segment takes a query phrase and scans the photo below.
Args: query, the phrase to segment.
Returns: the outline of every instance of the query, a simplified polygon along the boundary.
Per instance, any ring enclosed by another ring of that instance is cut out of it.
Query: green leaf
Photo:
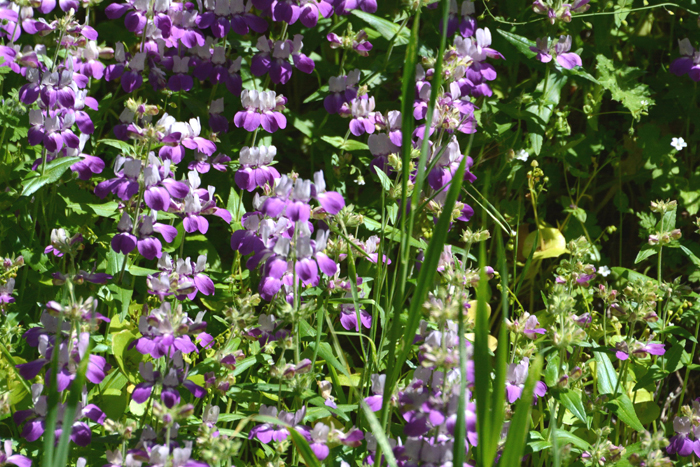
[[[80,157],[62,157],[51,162],[46,165],[46,169],[44,175],[34,176],[30,178],[26,178],[23,183],[23,188],[21,196],[29,196],[33,194],[42,187],[47,184],[53,183],[59,180],[62,175],[68,170],[70,166],[79,161]]]
[[[390,41],[395,38],[394,44],[398,46],[408,44],[411,36],[411,31],[405,27],[402,30],[400,25],[389,21],[369,13],[357,9],[350,11],[353,15],[361,19],[371,26],[385,38]]]
[[[610,359],[606,353],[599,351],[594,353],[594,357],[596,362],[598,383],[598,391],[602,394],[614,394],[616,388],[618,383],[618,377]],[[634,409],[632,402],[624,392],[617,396],[617,399],[612,401],[607,405],[619,419],[635,430],[643,432],[644,428],[639,420]]]
[[[567,81],[567,77],[561,74],[551,73],[547,81],[546,92],[545,91],[545,80],[541,81],[537,86],[536,91],[541,93],[541,97],[534,103],[527,107],[526,112],[531,144],[536,155],[539,155],[541,151],[547,126],[555,107],[559,104],[561,91]]]
[[[98,216],[103,217],[111,218],[115,217],[118,213],[118,207],[119,203],[116,201],[112,201],[102,204],[87,204],[87,206],[95,212]]]
[[[617,399],[607,404],[619,419],[636,431],[644,431],[644,427],[640,421],[637,415],[632,402],[626,394],[621,394]]]
[[[556,433],[557,440],[561,442],[561,445],[566,444],[570,444],[579,448],[582,450],[591,452],[592,448],[591,445],[586,441],[568,431],[562,430],[557,430]]]
[[[528,59],[535,57],[537,53],[532,51],[529,47],[536,47],[536,43],[522,36],[518,35],[505,31],[499,29],[497,32],[502,36],[510,43],[520,52],[524,54]]]
[[[686,329],[679,326],[669,326],[657,332],[657,334],[670,334],[677,335],[696,343],[698,342],[695,336],[691,332]]]
[[[584,405],[583,404],[582,399],[579,393],[572,390],[568,389],[559,393],[555,393],[554,397],[576,417],[588,426],[589,422]]]
[[[697,257],[691,250],[686,247],[680,244],[680,248],[689,258],[696,266],[700,266],[700,258]]]
[[[321,139],[331,145],[339,149],[350,151],[368,151],[369,149],[368,145],[364,143],[358,141],[352,140],[345,140],[344,138],[337,136],[322,136]]]
[[[114,139],[102,139],[96,144],[104,144],[115,148],[125,153],[129,154],[133,154],[133,147],[129,144],[123,141]]]
[[[305,462],[307,467],[321,467],[320,463],[311,449],[306,439],[294,428],[290,427],[288,430],[291,436],[292,441],[298,451],[301,455]]]
[[[640,251],[639,252],[636,257],[634,264],[637,264],[657,254],[657,250],[653,248],[647,248]]]
[[[384,171],[375,166],[375,171],[382,185],[383,189],[387,192],[391,190],[392,181],[389,178]]]
[[[602,351],[594,352],[594,356],[596,363],[598,390],[601,394],[613,394],[618,381],[617,374],[608,355]]]
[[[131,275],[139,277],[147,276],[149,275],[156,274],[158,271],[154,269],[145,268],[137,266],[131,265],[133,266],[128,267],[128,271]]]
[[[619,102],[630,111],[633,117],[637,120],[655,103],[651,96],[649,88],[641,79],[645,72],[637,68],[626,66],[619,63],[615,63],[603,55],[597,55],[597,69],[599,73],[598,81],[603,87],[611,92],[612,99]]]
[[[123,330],[113,335],[112,342],[112,351],[118,365],[124,374],[134,385],[140,382],[140,377],[138,367],[140,362],[144,361],[145,357],[134,348],[129,350],[128,347],[136,338],[135,334],[128,330]]]

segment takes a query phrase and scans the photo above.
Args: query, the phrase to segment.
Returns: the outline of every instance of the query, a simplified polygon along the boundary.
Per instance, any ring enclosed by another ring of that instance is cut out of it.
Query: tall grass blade
[[[477,448],[478,455],[477,466],[491,466],[495,455],[497,445],[493,445],[492,428],[494,420],[491,418],[493,401],[490,393],[491,387],[491,358],[488,346],[488,339],[489,333],[487,312],[486,307],[488,282],[484,270],[486,263],[486,252],[485,243],[480,243],[479,266],[481,275],[477,290],[477,303],[474,346],[475,392],[477,416],[477,431],[479,442]]]
[[[401,180],[402,184],[400,212],[401,242],[396,266],[399,276],[395,272],[390,301],[392,305],[391,312],[387,314],[387,319],[391,319],[388,347],[389,349],[388,362],[394,362],[400,327],[400,323],[408,264],[406,258],[410,247],[406,211],[408,203],[408,182],[410,175],[410,166],[412,142],[412,136],[414,125],[412,110],[414,94],[415,71],[417,60],[418,40],[420,24],[420,11],[419,9],[414,18],[409,42],[406,50],[404,71],[402,81],[402,147],[403,151]],[[393,386],[390,374],[387,378],[388,385],[384,393],[382,412],[382,425],[386,427],[389,414],[389,399]]]
[[[90,346],[89,346],[80,362],[77,375],[75,379],[72,383],[65,409],[62,424],[62,432],[55,452],[54,463],[54,467],[66,467],[68,460],[70,438],[73,422],[78,406],[80,402],[83,388],[86,383],[86,375],[90,352]]]
[[[508,434],[502,456],[499,462],[499,467],[520,467],[526,441],[526,437],[529,430],[529,421],[532,408],[532,401],[535,385],[540,378],[543,364],[542,356],[537,356],[530,368],[527,380],[520,399],[517,404],[515,413],[508,430]]]

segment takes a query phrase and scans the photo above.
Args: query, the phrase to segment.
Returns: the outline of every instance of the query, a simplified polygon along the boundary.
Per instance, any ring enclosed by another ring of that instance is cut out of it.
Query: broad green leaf
[[[548,258],[555,258],[569,251],[566,248],[566,240],[563,234],[557,228],[549,227],[545,227],[530,233],[525,239],[523,243],[523,251],[530,251],[535,244],[537,232],[542,240],[537,242],[537,247],[533,255],[533,259],[538,260]]]
[[[537,53],[532,51],[529,47],[535,47],[536,43],[522,36],[499,29],[498,33],[506,39],[510,43],[520,52],[524,54],[528,59],[535,57]]]
[[[644,427],[640,421],[637,415],[632,402],[626,394],[622,394],[615,400],[606,405],[608,405],[618,418],[631,428],[637,431],[644,431]]]
[[[608,355],[602,351],[594,352],[594,356],[596,363],[598,390],[601,394],[613,394],[618,380],[617,374]]]
[[[694,265],[699,266],[700,266],[700,258],[697,257],[691,250],[686,247],[682,245],[680,245],[680,249],[686,254],[693,263]]]
[[[96,144],[104,144],[115,148],[127,154],[133,154],[134,150],[131,145],[124,141],[113,139],[102,139]]]
[[[128,347],[136,338],[135,334],[128,330],[124,330],[113,335],[112,342],[112,351],[119,367],[131,383],[136,384],[140,382],[139,368],[139,363],[145,360],[145,357],[134,348],[129,350]]]
[[[33,194],[38,190],[45,185],[53,183],[59,180],[62,175],[68,170],[70,166],[81,160],[79,157],[63,157],[54,160],[46,165],[46,168],[44,174],[27,178],[23,181],[23,188],[21,196],[29,196]]]
[[[602,394],[613,394],[618,383],[618,377],[610,359],[606,353],[602,352],[594,352],[594,356],[596,363],[596,367],[598,383],[598,391]],[[620,392],[616,399],[607,404],[608,406],[618,418],[632,428],[638,431],[643,431],[644,427],[639,420],[634,409],[632,402],[624,392]],[[620,385],[619,391],[624,391],[623,385]]]
[[[119,212],[118,207],[119,203],[116,201],[112,201],[102,204],[88,204],[86,205],[96,213],[99,217],[115,218]]]
[[[369,13],[356,9],[351,11],[351,13],[364,21],[382,35],[385,39],[390,40],[394,39],[394,44],[398,46],[408,44],[411,36],[411,31],[405,26],[402,30],[400,25],[389,21]]]
[[[375,166],[375,171],[378,177],[383,188],[387,192],[391,190],[392,182],[383,170],[382,171],[379,167]]]
[[[613,279],[620,281],[622,281],[623,285],[628,282],[643,281],[650,281],[656,283],[657,281],[645,275],[635,271],[622,267],[614,267],[611,268]]]
[[[536,155],[540,154],[544,140],[546,128],[555,107],[559,104],[560,100],[561,91],[567,81],[567,76],[556,73],[551,73],[548,78],[546,84],[544,80],[539,83],[536,88],[536,92],[541,94],[537,100],[526,109],[528,128],[531,144]]]
[[[640,250],[635,259],[634,265],[635,264],[637,264],[657,254],[657,250],[653,248],[645,248],[647,249]]]
[[[590,451],[592,448],[590,444],[586,441],[568,431],[562,430],[557,430],[556,435],[561,445],[570,444],[579,448],[585,451]]]
[[[634,404],[635,411],[641,423],[645,425],[651,423],[659,418],[661,414],[661,410],[658,404],[653,401],[645,401],[643,402]]]
[[[584,423],[588,425],[589,422],[583,402],[579,393],[570,389],[568,389],[562,392],[554,394],[554,397],[575,416]]]
[[[350,151],[368,151],[369,147],[364,143],[358,141],[352,140],[345,140],[344,138],[336,136],[322,136],[321,139],[331,145],[339,149]]]
[[[154,269],[145,268],[131,265],[128,269],[128,271],[131,275],[139,277],[147,276],[149,275],[156,274],[158,271]]]

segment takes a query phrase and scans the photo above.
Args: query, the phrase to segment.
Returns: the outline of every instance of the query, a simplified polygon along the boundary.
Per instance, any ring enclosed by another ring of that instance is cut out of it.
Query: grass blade
[[[517,404],[515,413],[510,425],[503,453],[499,463],[499,467],[516,467],[520,466],[528,431],[530,414],[532,409],[532,399],[535,385],[540,378],[543,362],[541,356],[538,356],[530,367],[528,377],[520,399]]]
[[[91,349],[90,344],[80,362],[78,372],[75,379],[72,383],[65,409],[62,425],[62,433],[55,451],[54,462],[53,467],[65,467],[68,461],[69,445],[73,422],[77,409],[78,404],[80,403],[83,387],[86,383],[86,373]]]
[[[481,242],[480,246],[479,265],[481,275],[477,291],[477,303],[474,346],[475,392],[477,415],[477,430],[479,442],[477,448],[479,466],[492,466],[497,446],[492,446],[493,421],[491,417],[492,407],[492,399],[490,394],[491,376],[490,352],[488,346],[488,319],[486,306],[487,298],[487,279],[483,268],[486,262],[486,252],[485,243]]]

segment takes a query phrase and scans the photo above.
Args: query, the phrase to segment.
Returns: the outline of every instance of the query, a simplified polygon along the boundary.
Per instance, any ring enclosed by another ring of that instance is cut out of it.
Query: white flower
[[[678,137],[680,138],[673,138],[671,144],[677,151],[681,151],[683,148],[687,147],[687,144],[682,137]]]
[[[610,268],[607,266],[600,266],[597,271],[598,273],[604,277],[607,277],[611,272]]]
[[[516,154],[515,159],[525,162],[527,161],[529,157],[529,153],[523,149],[520,149]]]

